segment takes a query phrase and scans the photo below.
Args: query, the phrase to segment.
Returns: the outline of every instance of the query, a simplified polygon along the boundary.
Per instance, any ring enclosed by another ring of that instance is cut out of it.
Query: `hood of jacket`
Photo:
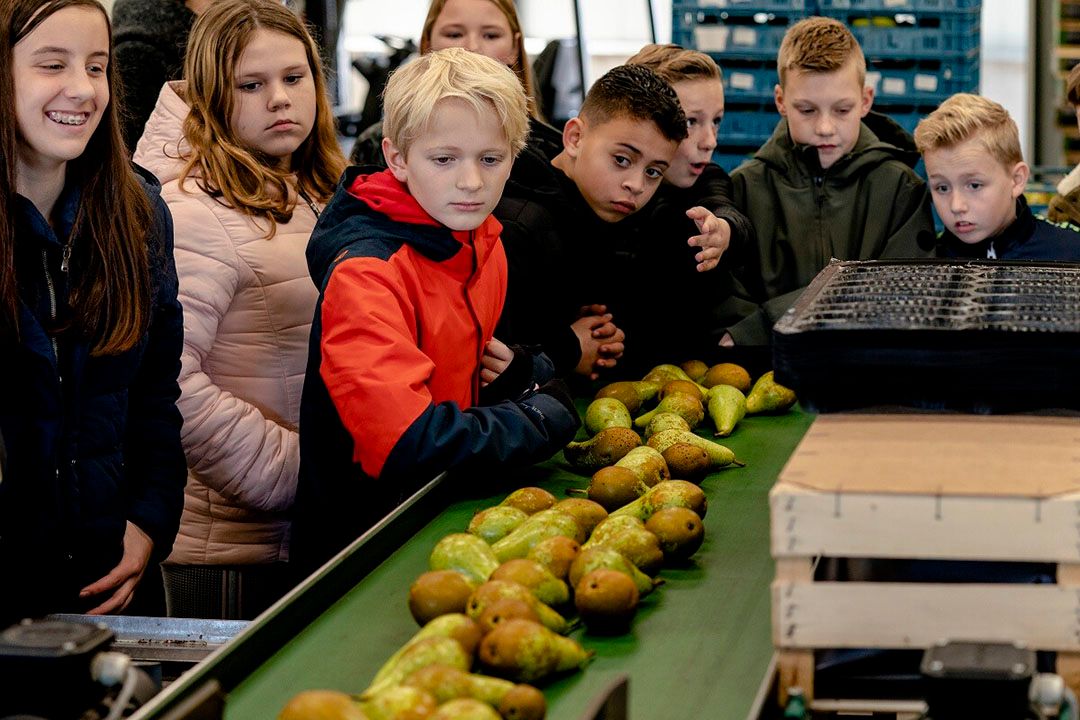
[[[811,146],[800,145],[793,142],[789,133],[787,119],[783,117],[768,140],[753,156],[787,178],[792,185],[803,186],[812,183],[815,177],[823,177],[827,180],[834,179],[845,185],[851,179],[876,167],[886,160],[897,160],[912,168],[918,160],[918,153],[913,150],[905,150],[879,138],[865,122],[861,124],[859,136],[852,151],[838,160],[827,170],[821,168],[816,149]],[[882,123],[881,126],[904,132],[901,128],[887,118],[888,123]]]
[[[184,97],[187,81],[172,81],[163,85],[156,105],[146,124],[144,132],[136,147],[133,160],[154,174],[163,185],[178,178],[184,163],[181,157],[188,152],[188,147],[183,138],[183,123],[190,109]]]
[[[497,244],[503,226],[490,214],[479,227],[471,231],[453,231],[439,223],[422,208],[403,183],[399,182],[390,171],[368,166],[364,167],[352,166],[347,169],[330,201],[321,215],[311,236],[306,252],[310,276],[319,288],[323,287],[329,271],[350,245],[361,239],[391,239],[402,240],[429,259],[439,262],[450,260],[466,245],[472,246],[477,256],[477,265],[483,265]]]

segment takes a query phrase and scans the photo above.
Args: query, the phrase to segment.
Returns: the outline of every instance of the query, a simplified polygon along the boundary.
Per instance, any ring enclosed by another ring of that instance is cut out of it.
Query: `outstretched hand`
[[[133,600],[135,590],[145,571],[150,559],[154,541],[132,522],[127,521],[123,542],[123,554],[118,564],[105,576],[80,590],[80,597],[85,598],[111,592],[109,596],[97,606],[87,612],[92,615],[114,614],[122,610]]]
[[[731,234],[731,227],[727,220],[718,217],[704,207],[697,206],[686,211],[686,215],[696,223],[699,234],[688,239],[688,245],[702,248],[694,257],[698,264],[696,269],[700,272],[710,271],[716,267],[722,254],[726,251],[730,244]]]

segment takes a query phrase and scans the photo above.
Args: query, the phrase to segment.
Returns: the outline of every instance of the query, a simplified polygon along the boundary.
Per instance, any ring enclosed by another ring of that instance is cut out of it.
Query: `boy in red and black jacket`
[[[302,574],[317,568],[436,474],[454,468],[532,463],[549,457],[572,439],[580,422],[569,398],[558,385],[543,384],[552,378],[551,361],[492,339],[506,295],[507,270],[498,221],[491,217],[515,156],[524,145],[528,124],[525,95],[515,75],[502,64],[466,50],[450,49],[426,55],[396,72],[386,88],[383,151],[390,168],[370,174],[352,167],[314,229],[307,251],[310,272],[321,292],[314,318],[301,412],[301,464],[295,511],[291,560]]]

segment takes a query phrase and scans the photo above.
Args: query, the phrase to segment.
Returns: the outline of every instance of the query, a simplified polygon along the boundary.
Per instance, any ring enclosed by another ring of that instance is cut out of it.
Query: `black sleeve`
[[[387,167],[382,150],[383,130],[382,123],[378,122],[363,131],[357,138],[350,155],[350,163],[354,165],[371,165],[383,168]]]
[[[171,71],[164,54],[142,36],[134,35],[117,39],[113,52],[113,60],[121,86],[122,131],[130,155],[133,151],[155,106],[162,87],[170,78]]]

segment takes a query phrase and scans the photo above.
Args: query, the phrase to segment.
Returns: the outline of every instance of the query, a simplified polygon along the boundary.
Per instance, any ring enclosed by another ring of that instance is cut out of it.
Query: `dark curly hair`
[[[622,65],[614,68],[598,79],[589,90],[580,111],[580,116],[591,122],[602,123],[618,117],[623,117],[654,123],[663,136],[672,141],[680,142],[688,136],[687,121],[675,92],[668,82],[643,65]]]

